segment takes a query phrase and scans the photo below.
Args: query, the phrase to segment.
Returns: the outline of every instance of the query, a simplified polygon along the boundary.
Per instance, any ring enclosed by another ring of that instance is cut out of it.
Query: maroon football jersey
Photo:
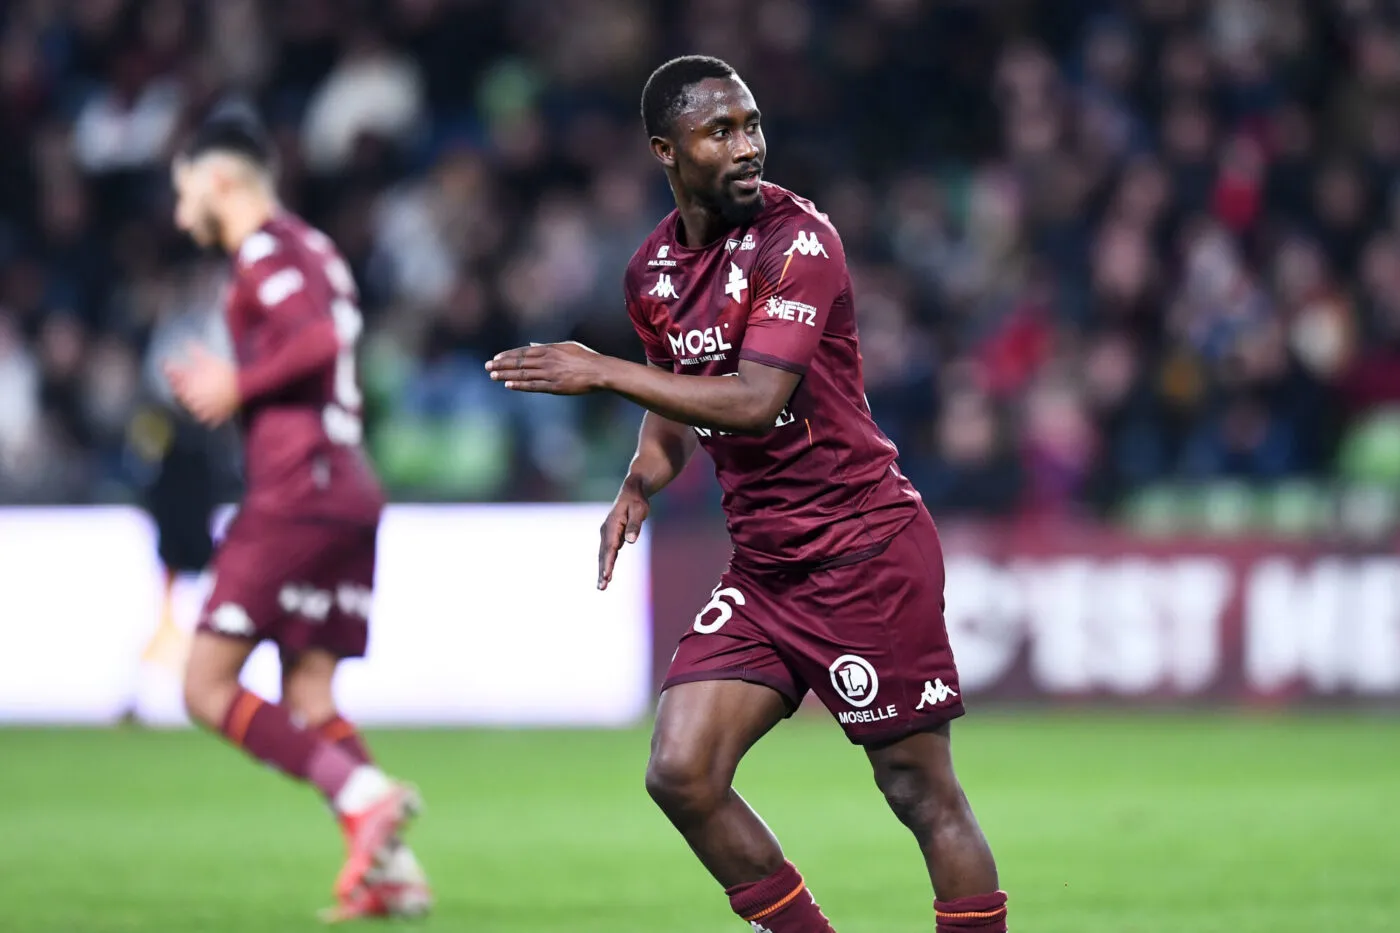
[[[226,304],[226,317],[239,368],[246,485],[245,509],[282,515],[374,521],[383,507],[382,489],[362,450],[361,394],[356,373],[355,349],[362,326],[355,285],[348,267],[330,239],[295,216],[280,213],[243,242],[234,260],[234,274]],[[318,353],[309,367],[297,361],[298,351],[328,337],[333,328],[335,355]]]
[[[873,422],[865,396],[851,283],[840,238],[825,216],[809,202],[776,185],[764,183],[765,206],[755,220],[700,249],[686,248],[678,235],[679,213],[671,212],[632,258],[625,277],[626,304],[650,361],[684,375],[734,376],[741,358],[803,376],[772,431],[758,438],[697,429],[701,443],[714,460],[736,559],[753,564],[819,566],[851,561],[876,551],[918,513],[920,497],[896,466],[897,449]]]

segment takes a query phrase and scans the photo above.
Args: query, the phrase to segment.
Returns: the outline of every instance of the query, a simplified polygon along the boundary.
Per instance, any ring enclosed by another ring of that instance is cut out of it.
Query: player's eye
[[[711,134],[714,138],[721,139],[726,138],[729,132],[727,128],[721,127],[715,129]]]

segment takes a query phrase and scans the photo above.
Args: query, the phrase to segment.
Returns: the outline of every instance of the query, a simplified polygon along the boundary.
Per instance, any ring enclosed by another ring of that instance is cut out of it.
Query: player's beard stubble
[[[728,227],[742,227],[756,219],[765,206],[762,189],[755,193],[753,197],[742,201],[735,198],[731,192],[730,184],[733,179],[728,176],[721,176],[715,189],[701,193],[698,198],[705,207],[722,218]]]

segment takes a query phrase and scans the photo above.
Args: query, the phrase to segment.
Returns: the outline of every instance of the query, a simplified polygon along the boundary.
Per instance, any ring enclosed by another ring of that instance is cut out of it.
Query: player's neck
[[[719,240],[733,225],[729,223],[719,214],[700,202],[686,195],[673,184],[672,187],[680,217],[681,232],[684,239],[683,247],[694,249],[702,248]]]
[[[280,208],[276,197],[266,190],[249,189],[233,197],[225,209],[222,227],[224,249],[231,254],[236,254],[246,239],[261,228],[276,215]]]

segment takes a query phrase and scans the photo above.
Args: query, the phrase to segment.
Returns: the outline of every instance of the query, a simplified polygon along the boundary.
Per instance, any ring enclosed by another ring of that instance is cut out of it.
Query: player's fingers
[[[610,579],[617,554],[621,546],[625,524],[623,517],[614,512],[610,513],[600,530],[600,543],[598,561],[598,582],[600,590],[605,588]]]
[[[531,393],[553,393],[557,387],[553,381],[529,377],[523,374],[521,378],[505,381],[505,388],[515,391]]]
[[[536,360],[549,354],[548,345],[532,344],[527,347],[520,347],[500,352],[493,357],[486,365],[487,370],[492,372],[507,368],[515,368],[525,361],[530,360]]]
[[[614,546],[608,548],[600,563],[598,581],[598,588],[603,591],[611,581],[617,556],[619,552],[618,547]]]
[[[642,525],[646,518],[649,511],[645,503],[638,502],[629,505],[627,512],[624,537],[627,543],[634,543],[638,540]]]
[[[540,380],[542,374],[535,364],[526,363],[512,368],[493,371],[490,375],[493,381],[506,383],[520,381]]]

